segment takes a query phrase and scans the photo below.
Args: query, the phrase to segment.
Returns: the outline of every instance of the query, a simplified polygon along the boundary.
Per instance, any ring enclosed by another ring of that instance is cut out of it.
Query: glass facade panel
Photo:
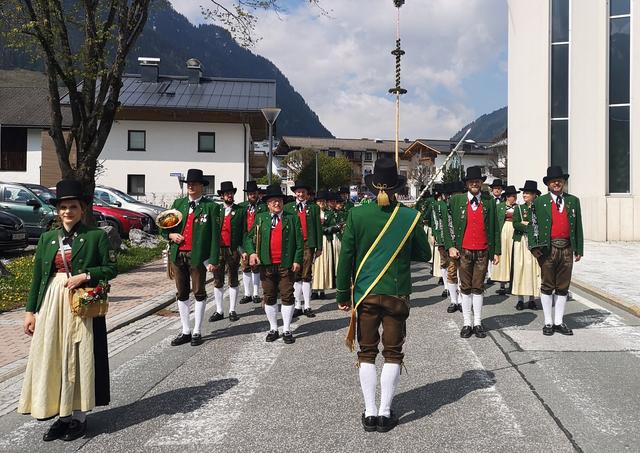
[[[551,123],[551,165],[557,165],[561,166],[563,170],[568,171],[568,120],[553,120]]]
[[[552,0],[552,16],[551,20],[552,32],[552,42],[569,42],[569,0]]]
[[[569,44],[564,45],[556,45],[552,46],[551,79],[551,118],[567,118],[568,114],[569,68]]]
[[[609,193],[630,193],[630,106],[617,106],[609,108]]]
[[[613,16],[621,15],[630,14],[630,0],[610,0],[610,15]]]
[[[610,37],[609,88],[609,104],[622,104],[629,103],[630,97],[630,17],[616,18],[610,20]]]

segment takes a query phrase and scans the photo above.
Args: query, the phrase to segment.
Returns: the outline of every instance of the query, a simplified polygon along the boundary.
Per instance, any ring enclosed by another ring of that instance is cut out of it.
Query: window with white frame
[[[568,172],[569,126],[569,87],[570,21],[570,0],[551,0],[551,46],[550,79],[551,92],[550,101],[550,150],[551,164],[560,166]]]
[[[608,193],[630,193],[630,57],[631,9],[630,0],[610,0],[609,7],[609,113],[608,168]]]

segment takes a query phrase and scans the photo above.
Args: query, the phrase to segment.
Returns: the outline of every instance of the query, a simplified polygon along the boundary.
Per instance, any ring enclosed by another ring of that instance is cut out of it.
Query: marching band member
[[[334,213],[327,203],[330,195],[327,190],[321,190],[317,192],[316,203],[320,210],[320,221],[323,233],[322,242],[323,254],[313,262],[312,299],[324,299],[326,290],[334,287],[334,261],[332,241],[333,239],[333,227],[335,223]]]
[[[536,260],[529,250],[528,230],[531,228],[531,223],[532,205],[535,198],[541,194],[537,187],[537,181],[527,180],[521,189],[524,202],[523,204],[518,204],[514,210],[513,219],[514,234],[513,235],[514,244],[513,275],[513,281],[511,293],[518,296],[518,300],[516,306],[517,311],[524,309],[524,297],[528,295],[528,303],[527,308],[533,310],[538,308],[535,302],[535,298],[540,296],[540,268]]]
[[[248,254],[246,252],[241,255],[241,268],[243,276],[244,296],[239,303],[243,305],[252,301],[257,304],[262,302],[259,296],[260,280],[259,266],[250,267]],[[252,180],[247,182],[244,191],[248,199],[238,205],[245,211],[246,219],[246,227],[245,234],[250,231],[255,219],[256,215],[266,211],[266,205],[260,200],[259,189],[256,182]]]
[[[513,224],[513,215],[516,204],[518,192],[515,187],[511,185],[506,187],[505,191],[503,195],[505,201],[498,203],[496,207],[496,211],[498,227],[500,233],[501,249],[502,252],[499,265],[493,266],[490,279],[501,284],[496,294],[503,295],[507,294],[506,284],[511,281],[511,267],[514,229]]]

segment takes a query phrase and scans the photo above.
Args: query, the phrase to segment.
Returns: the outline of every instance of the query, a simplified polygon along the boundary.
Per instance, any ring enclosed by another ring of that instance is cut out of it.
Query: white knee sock
[[[458,298],[457,303],[461,305],[462,303],[462,294],[460,290],[460,285],[459,283],[456,285],[457,287]],[[460,281],[459,278],[458,281]]]
[[[472,295],[470,294],[468,295],[462,294],[462,307],[464,326],[472,326]]]
[[[458,302],[458,285],[455,283],[448,283],[447,281],[447,287],[449,291],[450,300],[452,304],[457,304]]]
[[[190,314],[191,302],[190,300],[182,301],[178,300],[177,303],[181,321],[182,327],[182,333],[186,335],[191,333],[190,324]]]
[[[555,325],[561,325],[563,322],[563,318],[565,310],[567,300],[567,296],[555,295]]]
[[[304,302],[304,308],[306,309],[310,308],[311,296],[311,282],[302,282],[302,290]]]
[[[548,295],[541,292],[540,298],[541,296],[541,303],[543,308],[544,318],[544,325],[553,325],[553,295]]]
[[[281,305],[281,311],[283,322],[283,332],[288,332],[292,329],[291,328],[290,326],[293,315],[294,307],[293,305]]]
[[[236,310],[236,306],[238,291],[238,287],[230,287],[229,290],[229,294],[230,306],[229,311],[234,311]]]
[[[194,311],[195,319],[195,323],[193,331],[194,334],[201,334],[201,328],[204,317],[206,306],[206,299],[202,301],[196,301]]]
[[[447,268],[441,268],[441,276],[443,279],[443,283],[445,284],[445,288],[446,288],[446,284],[448,280],[448,272]]]
[[[297,309],[301,309],[302,307],[302,302],[303,298],[302,291],[302,283],[301,281],[299,282],[295,282],[294,284],[294,288],[295,308]]]
[[[222,314],[224,313],[223,306],[223,297],[224,295],[223,288],[214,288],[214,296],[216,305],[216,309],[217,313]]]
[[[483,300],[484,295],[473,294],[472,297],[473,310],[474,320],[474,326],[481,324],[482,317],[481,316],[482,312]]]
[[[253,296],[258,297],[259,295],[259,290],[261,282],[259,273],[252,273],[253,291]]]
[[[380,378],[381,392],[381,397],[378,415],[381,416],[389,417],[390,415],[392,401],[396,391],[400,376],[400,364],[390,363],[385,363],[382,369]]]
[[[519,294],[517,298],[518,302],[524,302],[524,296],[520,295]]]
[[[242,273],[242,277],[244,292],[244,297],[251,297],[252,295],[252,273],[250,272],[244,272]]]
[[[275,331],[279,330],[278,329],[277,322],[277,305],[273,304],[275,305],[265,305],[265,312],[270,325],[270,330]]]
[[[361,362],[359,368],[359,377],[365,403],[365,417],[373,416],[377,416],[376,398],[377,378],[377,374],[375,364]]]
[[[80,423],[84,423],[86,421],[87,413],[88,412],[78,410],[74,410],[72,414],[72,418],[80,422]]]

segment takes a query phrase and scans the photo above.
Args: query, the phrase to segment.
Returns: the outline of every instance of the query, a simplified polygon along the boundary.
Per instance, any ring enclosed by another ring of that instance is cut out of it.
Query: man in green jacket
[[[355,206],[350,197],[350,188],[347,186],[343,186],[339,188],[339,192],[341,199],[342,197],[344,209],[348,212],[349,211]]]
[[[170,249],[170,264],[177,290],[177,302],[182,325],[182,333],[171,342],[172,347],[190,342],[193,347],[202,344],[201,327],[205,312],[207,296],[205,286],[206,272],[215,270],[219,260],[219,247],[218,243],[219,231],[218,217],[219,206],[209,198],[203,196],[204,188],[208,183],[200,169],[189,169],[186,178],[188,196],[174,200],[172,207],[182,213],[182,221],[173,228],[163,230],[162,235],[171,242]],[[195,300],[195,323],[192,334],[189,317],[191,306],[189,295],[191,286]]]
[[[258,214],[252,227],[245,239],[244,246],[245,250],[250,256],[249,261],[251,266],[259,267],[264,294],[265,312],[271,328],[266,337],[266,342],[273,342],[279,338],[277,322],[277,297],[279,292],[282,305],[283,331],[283,341],[289,345],[295,341],[291,332],[290,325],[293,315],[294,307],[293,286],[295,273],[299,271],[303,260],[303,241],[302,232],[297,215],[283,211],[283,200],[284,196],[279,185],[270,185],[263,197],[269,211]]]
[[[578,262],[583,255],[584,245],[580,203],[578,198],[563,191],[569,175],[558,166],[552,166],[547,169],[547,176],[542,179],[550,192],[535,199],[532,206],[532,225],[528,232],[529,248],[540,264],[541,272],[541,299],[545,320],[543,335],[551,335],[555,332],[565,335],[573,335],[572,330],[564,324],[563,319],[572,272],[573,261]],[[551,312],[555,301],[555,313]]]
[[[296,200],[284,206],[285,211],[298,216],[304,241],[304,255],[301,269],[296,275],[296,281],[294,285],[295,308],[294,317],[299,316],[304,313],[309,318],[315,317],[310,305],[311,299],[311,289],[313,261],[322,254],[323,242],[323,237],[322,228],[320,220],[320,208],[314,203],[309,203],[309,194],[312,188],[300,181],[296,181],[292,189],[295,194]],[[304,312],[302,309],[302,302],[304,299]]]
[[[262,301],[259,296],[260,278],[259,266],[249,266],[249,257],[246,251],[241,255],[241,269],[243,277],[244,297],[240,299],[240,304],[245,304],[251,302],[258,304]],[[257,214],[268,211],[265,203],[259,200],[259,189],[255,180],[251,180],[246,182],[244,191],[247,197],[246,201],[239,203],[239,206],[245,211],[246,225],[245,235],[250,231],[257,215]]]
[[[477,166],[468,167],[464,180],[468,189],[466,193],[453,195],[449,200],[449,209],[445,216],[445,220],[444,236],[445,246],[448,250],[450,258],[459,260],[460,290],[462,294],[462,308],[464,324],[460,334],[464,338],[468,338],[474,333],[479,339],[487,336],[481,321],[481,312],[483,304],[484,283],[489,259],[497,265],[499,261],[501,252],[500,236],[497,228],[496,209],[496,203],[483,200],[480,192],[482,184],[486,178],[482,173],[481,167]],[[472,306],[473,308],[473,325],[472,322]]]
[[[231,181],[223,181],[217,195],[222,196],[223,202],[219,212],[218,221],[220,226],[219,231],[220,256],[219,265],[214,274],[214,291],[216,310],[209,319],[210,323],[224,319],[223,302],[225,273],[227,274],[229,286],[229,320],[233,322],[239,320],[236,310],[239,283],[238,274],[240,262],[240,250],[245,234],[246,226],[245,209],[234,203],[234,197],[237,190]]]
[[[370,190],[377,194],[377,203],[353,208],[349,213],[342,237],[341,249],[337,273],[337,290],[336,297],[340,310],[351,310],[351,322],[346,344],[353,349],[357,329],[359,374],[365,405],[361,420],[365,431],[387,432],[398,423],[391,410],[391,405],[398,382],[404,355],[402,350],[406,331],[406,321],[409,315],[409,299],[411,292],[411,260],[429,262],[431,254],[426,235],[420,224],[420,212],[401,205],[394,195],[404,187],[407,178],[398,174],[395,162],[391,159],[381,158],[375,162],[374,174],[365,176],[365,181]],[[377,373],[375,363],[381,337],[382,338],[384,363],[380,377],[381,395],[379,410],[376,406]],[[379,330],[382,325],[384,334],[380,337]]]

